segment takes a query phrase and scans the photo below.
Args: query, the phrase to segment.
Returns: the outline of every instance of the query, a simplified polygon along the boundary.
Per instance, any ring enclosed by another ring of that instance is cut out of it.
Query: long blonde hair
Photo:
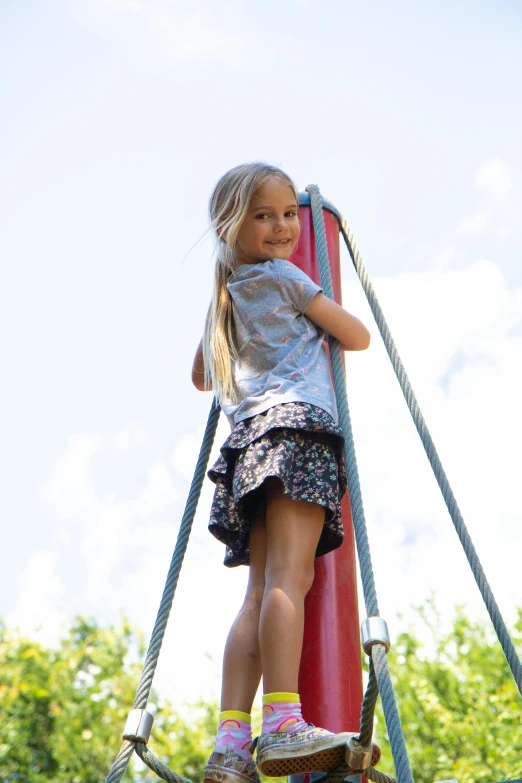
[[[234,338],[232,304],[227,287],[228,279],[237,266],[235,246],[239,230],[248,210],[252,196],[266,181],[272,178],[280,179],[292,188],[298,204],[297,190],[292,180],[279,168],[263,163],[255,163],[238,165],[223,175],[214,188],[209,201],[209,216],[216,243],[216,257],[213,294],[206,321],[203,343],[203,353],[206,385],[211,386],[218,399],[226,398],[237,401],[237,389],[235,385],[232,366],[237,354]]]

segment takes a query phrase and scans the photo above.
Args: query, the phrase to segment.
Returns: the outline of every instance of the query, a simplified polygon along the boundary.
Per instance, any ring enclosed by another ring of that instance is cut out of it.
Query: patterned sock
[[[253,759],[249,749],[252,742],[251,718],[249,714],[240,711],[228,710],[219,713],[218,731],[215,743],[215,749],[224,752],[227,748],[231,749],[248,762]]]
[[[262,723],[262,733],[277,732],[292,732],[301,731],[307,729],[308,725],[303,719],[301,712],[301,706],[299,694],[286,692],[277,692],[263,695],[263,700]]]

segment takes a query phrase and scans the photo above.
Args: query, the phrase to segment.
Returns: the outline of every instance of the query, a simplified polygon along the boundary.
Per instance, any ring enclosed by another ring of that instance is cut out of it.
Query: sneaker
[[[213,751],[210,757],[205,768],[203,777],[204,781],[212,781],[216,783],[260,783],[260,779],[256,767],[255,760],[247,761],[240,756],[231,749],[218,748]]]
[[[310,723],[307,729],[295,732],[276,732],[261,734],[257,741],[257,767],[265,775],[272,777],[278,777],[311,772],[329,772],[344,763],[346,744],[353,733],[347,733],[334,734],[324,729],[315,727]]]

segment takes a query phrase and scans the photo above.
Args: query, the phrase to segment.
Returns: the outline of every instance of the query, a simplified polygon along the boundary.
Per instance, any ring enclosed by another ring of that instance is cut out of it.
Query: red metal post
[[[340,548],[316,560],[314,584],[306,600],[305,634],[299,679],[299,688],[306,720],[336,733],[344,731],[358,731],[360,727],[360,712],[363,695],[360,638],[357,595],[355,549],[349,498],[345,497],[342,505],[345,540]],[[290,260],[319,284],[319,273],[310,206],[301,206],[301,233],[298,246]],[[339,224],[336,215],[324,208],[325,226],[330,259],[334,296],[337,302],[341,303]]]

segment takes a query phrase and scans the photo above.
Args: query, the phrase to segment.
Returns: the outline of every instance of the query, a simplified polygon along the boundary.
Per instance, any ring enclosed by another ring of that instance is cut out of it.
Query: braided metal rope
[[[359,736],[359,743],[364,747],[369,746],[373,735],[375,708],[379,693],[379,688],[372,658],[369,659],[369,678],[361,709],[361,717],[360,722],[361,726]]]
[[[339,416],[345,439],[346,468],[355,533],[359,557],[367,617],[379,616],[379,610],[372,563],[365,519],[350,416],[346,391],[346,382],[341,350],[338,341],[331,339],[330,344],[330,352],[333,378]],[[310,198],[321,285],[326,296],[333,300],[333,291],[322,207],[322,199],[317,185],[310,185],[306,188]]]
[[[402,391],[454,525],[496,632],[503,651],[519,690],[522,696],[522,665],[502,615],[494,597],[470,535],[465,524],[454,495],[410,383],[364,265],[345,219],[341,216],[341,231],[383,340]]]
[[[201,490],[220,414],[220,407],[214,400],[209,414],[202,443],[177,539],[159,609],[152,633],[134,703],[134,709],[145,709],[147,704],[178,580]],[[143,759],[160,777],[173,783],[183,783],[185,779],[168,770],[143,744],[125,740],[122,745],[105,783],[119,783],[126,769],[132,754],[135,749]],[[159,770],[167,770],[170,777],[164,777]]]
[[[364,771],[364,775],[370,780],[374,783],[397,783],[396,778],[393,777],[379,771],[371,766]]]
[[[353,522],[359,558],[365,603],[368,616],[379,616],[378,603],[365,519],[346,390],[346,382],[340,347],[338,341],[330,340],[330,352],[335,391],[340,423],[345,437],[345,445],[344,450]],[[413,779],[392,684],[388,669],[384,646],[376,644],[372,649],[372,657],[375,668],[375,674],[382,700],[386,724],[399,783],[413,783]],[[316,185],[310,185],[305,189],[309,192],[321,283],[325,295],[333,299],[333,293],[321,195]],[[366,719],[370,718],[370,713],[366,712]]]
[[[138,742],[135,748],[137,754],[147,765],[154,772],[162,779],[170,783],[191,783],[191,781],[173,772],[154,755],[147,747],[144,743]]]
[[[106,783],[116,783],[120,781],[124,774],[134,750],[136,743],[126,740],[125,739],[114,762],[106,781]]]

